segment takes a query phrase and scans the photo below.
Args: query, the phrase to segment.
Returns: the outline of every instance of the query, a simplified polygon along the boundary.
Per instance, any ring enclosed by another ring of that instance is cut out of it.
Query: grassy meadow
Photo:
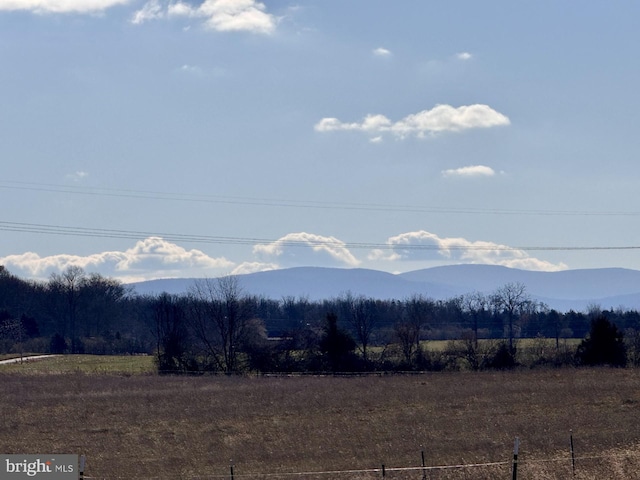
[[[573,429],[577,479],[640,478],[640,371],[632,369],[546,369],[503,372],[457,372],[359,377],[304,376],[254,377],[202,376],[186,377],[151,375],[150,357],[96,357],[74,356],[0,367],[0,451],[4,453],[74,453],[87,455],[87,477],[145,479],[230,478],[230,460],[234,463],[235,478],[276,479],[382,479],[381,466],[384,462],[388,479],[422,479],[421,454],[423,448],[427,466],[498,463],[494,465],[426,470],[426,479],[509,479],[514,438],[521,440],[518,473],[519,479],[558,479],[572,477],[568,433]]]
[[[0,374],[13,372],[25,374],[46,375],[68,373],[102,374],[134,375],[155,373],[156,369],[153,356],[143,355],[129,355],[125,356],[111,355],[66,355],[52,356],[52,358],[31,360],[26,354],[22,363],[13,363],[5,365],[0,365]],[[15,354],[6,358],[17,358]]]

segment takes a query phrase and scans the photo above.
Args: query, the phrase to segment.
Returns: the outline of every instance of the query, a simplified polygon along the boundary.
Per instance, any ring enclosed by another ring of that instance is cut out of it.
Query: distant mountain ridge
[[[615,308],[640,309],[640,271],[621,268],[570,270],[554,272],[529,271],[491,265],[453,265],[423,269],[399,274],[367,269],[350,269],[315,267],[299,267],[238,275],[241,287],[248,293],[278,299],[285,297],[306,297],[313,301],[336,297],[349,291],[353,294],[382,299],[402,299],[418,293],[436,299],[445,299],[475,291],[490,293],[508,283],[523,283],[532,297],[560,311],[576,310],[581,311],[592,305],[599,305],[603,308]],[[178,294],[185,293],[197,278],[183,278],[145,281],[131,284],[138,294],[157,294],[163,292]]]

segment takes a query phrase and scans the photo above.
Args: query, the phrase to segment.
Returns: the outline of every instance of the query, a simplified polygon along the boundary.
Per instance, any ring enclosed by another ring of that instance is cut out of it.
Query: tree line
[[[72,266],[42,282],[19,279],[0,265],[0,353],[23,351],[49,353],[154,354],[161,372],[247,372],[373,371],[508,368],[519,364],[534,365],[558,365],[582,363],[640,364],[640,313],[632,310],[602,310],[595,305],[586,312],[559,312],[533,299],[522,284],[512,282],[490,293],[474,292],[445,300],[437,300],[418,294],[406,298],[381,300],[347,292],[337,297],[314,302],[304,297],[268,298],[246,294],[235,276],[197,280],[185,294],[138,295],[119,281]],[[445,348],[429,349],[429,340],[445,340]],[[585,339],[578,345],[569,339]]]

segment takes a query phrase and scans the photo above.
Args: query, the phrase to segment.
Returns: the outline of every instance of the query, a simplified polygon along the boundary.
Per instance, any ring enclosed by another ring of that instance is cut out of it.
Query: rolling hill
[[[381,299],[405,298],[418,293],[436,299],[445,299],[475,291],[489,293],[508,283],[523,283],[532,297],[560,311],[585,310],[591,305],[599,305],[603,308],[613,308],[640,309],[640,271],[621,268],[570,270],[555,272],[537,272],[490,265],[453,265],[419,270],[398,274],[393,274],[376,270],[309,267],[300,267],[247,274],[238,276],[242,288],[248,293],[277,299],[289,296],[319,300],[338,296],[346,292]],[[180,294],[186,292],[196,279],[183,278],[155,280],[131,284],[138,294],[157,294],[161,292]]]

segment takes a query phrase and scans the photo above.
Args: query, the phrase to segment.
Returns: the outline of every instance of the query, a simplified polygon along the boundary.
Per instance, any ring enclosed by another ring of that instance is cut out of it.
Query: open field
[[[229,478],[229,462],[233,458],[236,478],[292,478],[292,473],[370,469],[419,466],[422,444],[427,466],[503,462],[492,466],[429,470],[427,479],[481,479],[510,478],[510,463],[514,437],[521,438],[519,478],[557,479],[570,477],[569,432],[573,428],[576,457],[576,479],[640,478],[640,371],[629,369],[571,369],[500,372],[424,374],[405,376],[339,377],[229,377],[221,376],[179,377],[147,375],[85,374],[79,369],[71,373],[19,373],[2,367],[0,375],[3,394],[0,398],[0,453],[74,453],[87,455],[87,476],[98,478],[174,479],[187,478]],[[380,471],[293,476],[310,479],[357,479],[382,478]],[[422,470],[387,471],[386,479],[422,479]]]
[[[153,356],[137,355],[126,356],[108,355],[62,355],[44,359],[32,360],[25,355],[23,362],[5,365],[0,365],[0,374],[9,372],[44,375],[70,373],[101,374],[139,374],[152,373],[156,371]],[[5,358],[17,358],[13,354]]]

